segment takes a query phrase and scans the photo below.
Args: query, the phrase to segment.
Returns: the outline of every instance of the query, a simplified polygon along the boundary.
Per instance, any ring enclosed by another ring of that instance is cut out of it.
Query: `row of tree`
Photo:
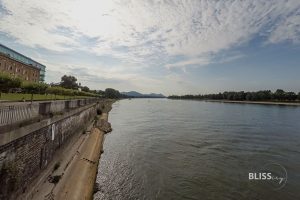
[[[285,92],[285,91],[281,89],[277,89],[274,93],[270,90],[264,90],[253,92],[243,92],[245,91],[235,92],[233,91],[220,93],[216,94],[192,95],[185,95],[181,96],[173,95],[168,97],[168,98],[173,99],[201,99],[206,100],[204,99],[219,100],[223,100],[252,101],[293,101],[300,100],[300,91],[297,95],[295,92]]]
[[[68,89],[77,90],[81,90],[81,91],[90,93],[101,96],[101,97],[117,99],[126,97],[119,92],[119,91],[112,88],[108,88],[104,90],[106,91],[98,90],[91,90],[86,86],[82,86],[81,83],[77,83],[77,78],[73,76],[69,76],[65,75],[62,77],[61,78],[61,82],[59,83],[53,83],[50,85],[58,85],[61,87]]]
[[[51,83],[51,84],[32,82],[23,81],[17,77],[13,77],[8,74],[0,73],[0,98],[2,92],[8,93],[9,92],[19,92],[33,94],[52,94],[56,95],[75,96],[89,96],[111,98],[120,98],[125,97],[119,91],[108,87],[105,91],[99,90],[91,90],[86,86],[82,86],[77,83],[77,78],[73,76],[69,76],[65,75],[61,78],[61,83]]]

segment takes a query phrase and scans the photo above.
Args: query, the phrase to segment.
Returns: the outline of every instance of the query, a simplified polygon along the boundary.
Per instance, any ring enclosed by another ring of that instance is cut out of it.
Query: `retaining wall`
[[[0,106],[0,133],[15,129],[18,126],[40,120],[46,116],[53,115],[58,113],[62,113],[71,109],[73,109],[97,102],[100,99],[94,98],[90,98],[88,99],[66,100],[49,101],[33,102],[32,103],[28,102],[23,102],[1,103]]]
[[[108,101],[102,99],[101,101],[78,108],[61,115],[33,124],[27,126],[4,134],[0,134],[0,191],[0,199],[5,199],[12,198],[13,195],[26,189],[26,185],[32,181],[47,165],[52,158],[56,150],[62,147],[67,140],[75,134],[81,134],[84,129],[91,123],[96,115],[98,109],[103,109]],[[77,101],[77,105],[89,103],[85,101]],[[57,107],[57,111],[64,106],[58,104]]]

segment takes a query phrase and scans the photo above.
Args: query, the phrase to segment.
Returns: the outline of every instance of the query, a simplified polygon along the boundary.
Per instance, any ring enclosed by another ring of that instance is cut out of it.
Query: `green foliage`
[[[91,90],[86,86],[83,86],[81,89],[83,90],[81,91],[88,92]]]
[[[227,91],[222,93],[201,95],[202,94],[196,95],[187,95],[179,96],[173,95],[168,97],[168,98],[175,99],[203,99],[224,100],[228,100],[245,101],[243,100],[252,101],[291,101],[300,100],[300,93],[299,91],[298,96],[293,92],[285,92],[285,91],[281,89],[277,89],[273,94],[270,90],[263,90],[255,92],[247,92],[245,93],[244,91],[236,92],[232,91],[228,92]]]
[[[55,95],[55,100],[58,96],[59,99],[63,98],[66,96],[75,96],[98,97],[102,97],[106,94],[108,98],[120,98],[120,94],[119,91],[112,89],[107,89],[106,92],[100,90],[98,91],[94,90],[90,90],[87,86],[82,87],[82,91],[77,90],[79,85],[76,83],[77,79],[73,76],[68,76],[64,75],[62,78],[62,82],[59,85],[61,86],[52,86],[45,83],[30,82],[24,81],[24,82],[19,78],[10,76],[9,74],[3,73],[0,72],[0,99],[1,97],[1,92],[10,92],[10,89],[15,88],[21,88],[24,94],[20,94],[2,95],[3,96],[7,96],[11,100],[15,100],[28,99],[27,94],[35,94],[30,96],[36,99],[34,96],[44,94],[47,96],[43,97],[38,97],[39,100],[44,99],[52,99],[52,97],[47,97],[48,93],[49,94]],[[19,98],[20,95],[24,97]]]
[[[62,95],[62,94],[65,89],[61,87],[49,87],[46,89],[46,93],[51,94],[52,94],[59,95],[57,94],[61,95]]]
[[[73,77],[75,76],[71,76],[63,75],[65,76],[61,77],[61,81],[60,86],[64,88],[71,89],[78,89],[77,78]]]
[[[74,96],[89,96],[93,97],[98,96],[98,95],[88,92],[80,91],[71,89],[67,89],[62,87],[58,87],[56,86],[54,87],[48,87],[46,91],[46,93],[51,94],[59,95]]]
[[[30,82],[23,82],[21,86],[22,90],[26,93],[40,94],[44,94],[46,91],[48,87],[48,85],[44,83]]]
[[[101,90],[99,90],[95,92],[97,93],[97,94],[101,96],[105,96],[105,92]]]
[[[5,73],[0,73],[0,91],[8,92],[10,88],[16,88],[20,87],[21,83],[21,79],[17,77],[13,77]]]
[[[285,98],[285,94],[284,90],[280,89],[277,89],[275,93],[274,94],[274,98],[280,100],[286,99]]]
[[[111,88],[107,88],[105,91],[105,96],[106,98],[117,99],[122,97],[122,96],[119,91]]]

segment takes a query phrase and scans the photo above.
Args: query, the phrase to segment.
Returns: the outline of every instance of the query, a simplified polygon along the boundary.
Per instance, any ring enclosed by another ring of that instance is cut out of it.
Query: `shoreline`
[[[300,101],[296,102],[287,102],[269,101],[247,101],[229,100],[218,100],[200,99],[177,99],[169,98],[167,99],[174,100],[186,100],[203,101],[208,102],[225,103],[229,103],[246,104],[253,104],[266,105],[270,105],[287,106],[300,106]]]
[[[247,104],[252,104],[269,105],[274,105],[291,106],[300,106],[300,102],[283,102],[267,101],[244,101],[228,100],[203,100],[207,102],[213,102],[226,103],[230,103]]]

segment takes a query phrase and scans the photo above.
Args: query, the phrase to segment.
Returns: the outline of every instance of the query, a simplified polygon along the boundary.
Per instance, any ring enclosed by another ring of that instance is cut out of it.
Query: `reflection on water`
[[[218,199],[222,200],[227,199],[273,199],[300,199],[300,107],[240,104],[231,104],[160,99],[134,99],[132,100],[122,100],[115,103],[109,117],[113,127],[113,132],[105,137],[104,152],[100,161],[97,182],[100,186],[100,190],[94,195],[94,199]],[[288,173],[288,180],[285,187],[277,191],[270,188],[266,182],[248,180],[248,172],[257,172],[268,162],[280,163],[285,167]]]

